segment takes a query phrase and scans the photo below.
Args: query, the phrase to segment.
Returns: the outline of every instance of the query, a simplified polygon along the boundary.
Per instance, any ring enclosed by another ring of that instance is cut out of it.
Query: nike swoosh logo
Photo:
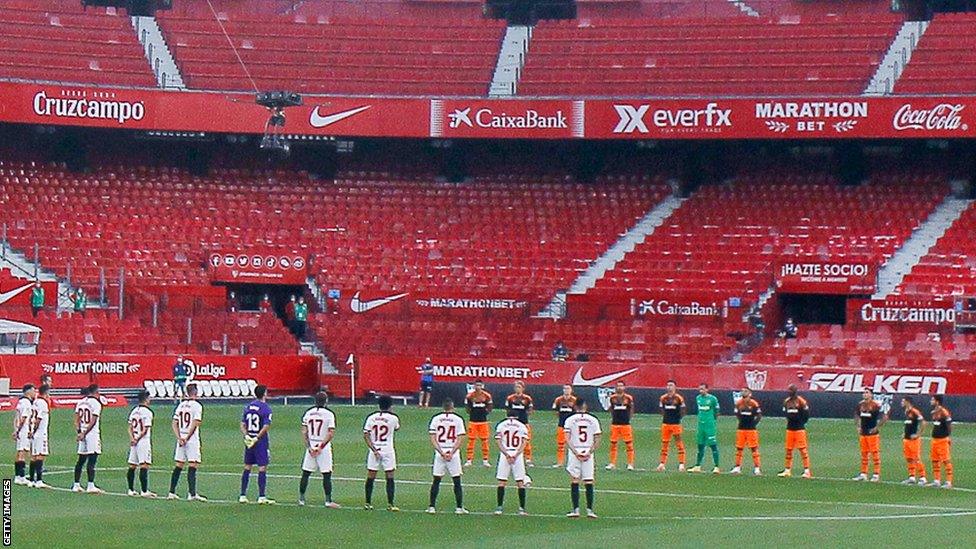
[[[5,303],[33,286],[33,283],[26,283],[25,285],[6,292],[0,293],[0,304]]]
[[[310,123],[312,127],[319,128],[325,127],[360,113],[371,108],[371,105],[364,106],[341,112],[329,115],[323,116],[319,114],[319,107],[317,107],[311,112]]]
[[[619,372],[609,374],[590,379],[585,379],[582,374],[583,372],[583,367],[580,367],[573,378],[572,385],[577,386],[589,386],[598,387],[610,383],[637,371],[639,368],[634,368]]]
[[[404,293],[382,298],[372,300],[362,301],[359,298],[360,292],[357,292],[351,300],[350,305],[351,310],[356,313],[364,313],[389,303],[400,299],[409,294]]]

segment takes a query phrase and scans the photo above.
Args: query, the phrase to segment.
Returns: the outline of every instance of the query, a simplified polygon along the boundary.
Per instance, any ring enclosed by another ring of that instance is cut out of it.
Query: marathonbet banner
[[[877,266],[872,262],[855,260],[847,261],[827,261],[796,259],[780,260],[775,267],[775,280],[778,291],[785,293],[821,294],[830,295],[870,295],[876,290]]]
[[[527,316],[543,304],[530,302],[527,296],[479,294],[468,293],[456,294],[427,294],[404,292],[383,292],[375,290],[359,290],[342,296],[339,301],[341,312],[359,315],[366,315],[395,317],[430,316]]]
[[[308,267],[306,258],[298,254],[269,250],[250,249],[240,252],[214,252],[210,254],[208,265],[211,281],[244,284],[260,284],[305,285],[308,275]]]

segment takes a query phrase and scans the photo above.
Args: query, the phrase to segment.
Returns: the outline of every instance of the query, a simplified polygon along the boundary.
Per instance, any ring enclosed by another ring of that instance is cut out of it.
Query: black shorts
[[[433,382],[428,382],[422,381],[420,384],[420,391],[428,393],[432,392],[433,386]]]

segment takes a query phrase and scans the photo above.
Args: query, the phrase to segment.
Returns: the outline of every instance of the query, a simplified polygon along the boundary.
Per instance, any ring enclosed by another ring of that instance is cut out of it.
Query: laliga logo
[[[955,104],[941,103],[930,109],[913,109],[911,104],[905,104],[894,114],[893,125],[894,129],[899,131],[910,130],[960,130],[965,131],[969,129],[968,125],[962,122],[960,114],[966,107],[962,104]]]
[[[187,366],[188,374],[188,380],[191,381],[197,378],[209,377],[215,379],[223,378],[226,374],[226,366],[210,363],[199,365],[188,359],[184,361]]]

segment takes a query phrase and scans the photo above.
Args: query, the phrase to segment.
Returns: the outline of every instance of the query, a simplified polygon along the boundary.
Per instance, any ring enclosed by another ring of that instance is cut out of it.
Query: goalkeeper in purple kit
[[[263,385],[257,385],[254,390],[255,399],[245,407],[242,416],[240,429],[244,437],[244,469],[242,474],[241,483],[240,503],[248,503],[247,493],[251,470],[255,464],[258,468],[258,477],[259,495],[257,503],[262,504],[274,504],[275,501],[266,497],[267,477],[267,469],[270,459],[270,447],[268,434],[272,421],[272,410],[266,401],[267,393],[267,387]]]

